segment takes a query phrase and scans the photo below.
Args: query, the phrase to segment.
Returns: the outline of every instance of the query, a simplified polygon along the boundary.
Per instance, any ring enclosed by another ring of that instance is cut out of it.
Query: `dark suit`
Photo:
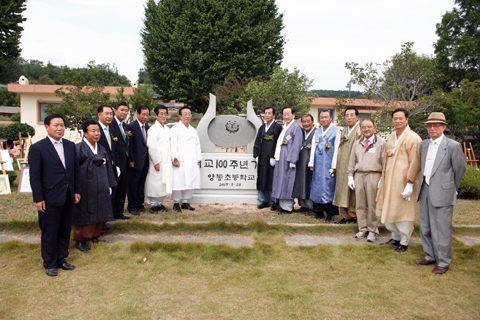
[[[129,158],[127,154],[128,148],[128,142],[129,138],[125,136],[124,138],[121,131],[116,119],[114,118],[110,126],[110,130],[115,137],[118,137],[118,140],[115,144],[116,152],[118,156],[118,164],[120,168],[121,172],[120,176],[118,178],[116,191],[114,195],[113,208],[113,214],[115,219],[121,218],[123,216],[125,201],[127,193],[128,180],[129,166]],[[122,122],[123,129],[125,133],[127,130],[127,126]]]
[[[129,139],[129,161],[134,163],[134,167],[130,169],[128,177],[128,185],[127,189],[128,203],[128,212],[144,209],[143,203],[144,201],[144,187],[149,165],[149,159],[147,145],[142,133],[138,120],[136,120],[127,125],[127,130],[131,132],[131,136]],[[148,126],[149,125],[145,124],[145,134],[147,134]]]
[[[429,185],[425,180],[425,166],[427,158],[427,153],[432,139],[425,140],[421,142],[420,150],[421,154],[421,176],[419,190],[419,224],[423,249],[426,255],[425,259],[432,261],[435,260],[438,267],[449,267],[452,256],[452,229],[453,207],[457,200],[456,192],[458,189],[466,169],[466,160],[461,145],[457,142],[444,136],[438,147],[432,169]]]
[[[116,178],[117,176],[117,172],[116,167],[119,166],[119,158],[116,149],[116,145],[119,139],[122,138],[120,134],[120,138],[114,134],[116,134],[112,129],[110,125],[108,126],[108,130],[110,134],[111,146],[108,143],[105,133],[101,124],[99,122],[99,126],[101,135],[99,140],[98,143],[104,147],[107,152],[108,157],[109,157],[112,164],[111,166],[114,172]],[[116,138],[117,142],[113,140]],[[114,119],[112,122],[115,121]]]
[[[48,137],[34,144],[30,148],[28,161],[30,169],[30,180],[34,203],[45,201],[45,212],[39,212],[39,224],[42,232],[41,237],[41,249],[44,267],[47,269],[54,268],[63,263],[68,255],[68,249],[71,229],[72,213],[72,206],[75,201],[74,194],[79,193],[80,195],[81,184],[76,155],[75,144],[62,138],[65,161],[65,167],[64,167],[56,150]]]

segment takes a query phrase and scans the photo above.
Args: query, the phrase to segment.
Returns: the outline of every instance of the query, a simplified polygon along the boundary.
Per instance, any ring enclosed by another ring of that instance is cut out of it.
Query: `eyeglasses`
[[[438,128],[444,126],[444,124],[427,124],[427,128]]]

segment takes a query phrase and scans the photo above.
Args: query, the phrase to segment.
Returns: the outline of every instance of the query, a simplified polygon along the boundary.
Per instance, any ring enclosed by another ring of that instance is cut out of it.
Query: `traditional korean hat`
[[[447,125],[446,119],[444,114],[441,112],[432,112],[425,123],[428,124],[435,123],[439,123]]]

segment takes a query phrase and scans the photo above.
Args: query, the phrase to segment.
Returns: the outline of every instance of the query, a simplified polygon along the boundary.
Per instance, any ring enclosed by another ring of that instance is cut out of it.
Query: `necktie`
[[[435,155],[435,143],[436,142],[432,141],[427,155],[427,159],[425,165],[425,181],[429,186],[430,182],[431,174],[433,167]]]
[[[145,126],[143,123],[142,128],[142,132],[145,143],[147,142],[146,134],[145,130]]]
[[[111,138],[109,134],[108,128],[106,126],[104,129],[106,138],[110,148],[111,150]]]
[[[126,141],[126,138],[123,126],[123,120],[119,125],[119,127],[121,131],[124,141]]]
[[[369,144],[369,139],[366,139],[365,142],[365,147],[368,148]]]
[[[55,141],[54,146],[61,161],[64,167],[65,168],[66,168],[65,164],[65,160],[63,147],[61,142],[59,141]]]

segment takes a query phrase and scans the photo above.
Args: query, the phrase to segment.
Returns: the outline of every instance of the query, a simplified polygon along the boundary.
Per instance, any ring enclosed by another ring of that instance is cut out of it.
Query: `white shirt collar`
[[[444,134],[441,135],[441,136],[434,140],[431,138],[430,137],[431,142],[435,142],[437,146],[438,145],[439,146],[442,141],[444,137]]]
[[[348,130],[348,134],[349,136],[351,132],[359,125],[359,121],[357,120],[356,124],[350,129],[347,125]]]
[[[121,121],[115,116],[116,117],[114,117],[117,122],[117,123],[120,127],[120,124],[123,122]]]
[[[138,123],[140,127],[140,128],[146,124],[141,123],[138,119],[135,121],[138,121]]]
[[[98,123],[102,128],[102,129],[104,132],[106,128],[108,131],[108,126],[104,125],[102,122],[98,121]]]
[[[98,151],[97,144],[96,142],[94,147],[93,147],[88,140],[84,137],[83,138],[83,139],[85,142],[90,148],[95,155],[97,155]]]
[[[56,140],[54,139],[48,135],[47,136],[52,143],[52,144],[56,144],[54,143],[58,141]],[[58,140],[63,146],[63,142],[62,139],[64,138],[61,138]]]
[[[327,129],[325,131],[323,130],[323,126],[321,126],[322,132],[322,136],[325,135],[328,130],[333,127],[333,122],[331,122]]]

